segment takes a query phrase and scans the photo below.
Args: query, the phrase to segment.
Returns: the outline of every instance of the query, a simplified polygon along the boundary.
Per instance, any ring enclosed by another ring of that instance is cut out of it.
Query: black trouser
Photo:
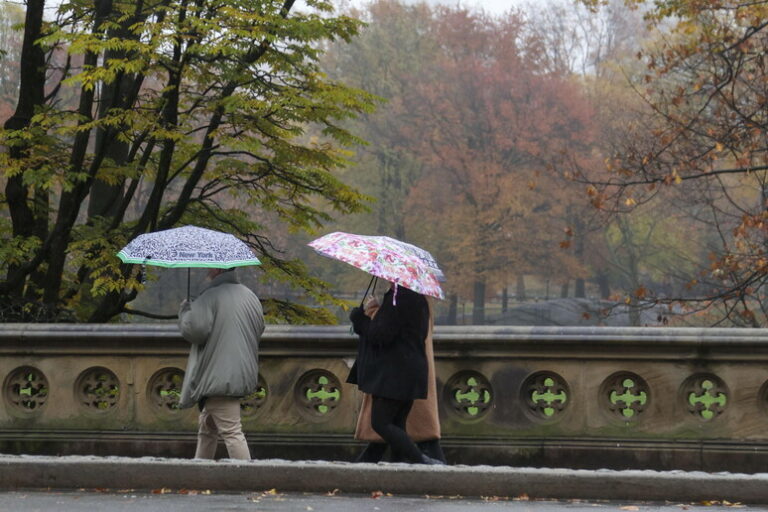
[[[423,461],[421,452],[407,434],[405,428],[407,417],[413,404],[412,400],[406,401],[386,398],[373,395],[372,399],[371,416],[371,425],[374,431],[380,435],[392,450],[395,459],[408,462],[419,463]]]
[[[423,453],[431,458],[438,460],[444,463],[448,462],[447,461],[443,451],[439,439],[434,439],[430,440],[417,442],[417,446]]]
[[[387,448],[387,444],[383,442],[369,442],[364,449],[355,460],[355,462],[376,463],[382,460]]]

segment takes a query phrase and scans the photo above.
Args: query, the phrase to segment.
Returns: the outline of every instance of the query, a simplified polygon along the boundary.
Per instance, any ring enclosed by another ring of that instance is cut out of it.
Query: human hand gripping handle
[[[196,308],[193,312],[193,302],[184,300],[180,303],[178,317],[179,327],[183,337],[189,342],[195,344],[204,344],[209,336],[213,323],[213,317],[210,308]]]
[[[377,298],[373,296],[370,296],[365,303],[363,310],[366,316],[372,319],[380,307],[380,304]]]

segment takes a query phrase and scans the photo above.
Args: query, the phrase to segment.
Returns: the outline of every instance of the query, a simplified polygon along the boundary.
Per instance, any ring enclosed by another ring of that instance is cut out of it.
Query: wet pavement
[[[368,495],[335,493],[320,494],[304,493],[281,493],[275,490],[247,493],[221,493],[205,490],[180,490],[158,489],[152,492],[97,490],[69,491],[29,491],[0,492],[0,512],[55,511],[60,512],[103,511],[125,511],[200,512],[207,511],[296,512],[484,512],[504,511],[525,512],[582,512],[586,511],[647,512],[723,512],[768,510],[768,506],[751,506],[719,501],[698,503],[661,503],[622,501],[530,500],[526,496],[466,498],[459,496],[395,496],[375,492]]]

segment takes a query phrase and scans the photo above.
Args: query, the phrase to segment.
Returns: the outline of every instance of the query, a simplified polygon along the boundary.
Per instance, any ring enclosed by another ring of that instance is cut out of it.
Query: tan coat
[[[409,436],[416,442],[440,439],[441,435],[439,418],[432,333],[432,309],[430,303],[430,326],[425,342],[425,349],[428,366],[428,383],[427,398],[415,400],[406,422],[406,430]],[[361,393],[363,399],[359,413],[354,437],[358,440],[369,442],[383,442],[383,439],[371,428],[371,409],[372,399],[370,394]]]

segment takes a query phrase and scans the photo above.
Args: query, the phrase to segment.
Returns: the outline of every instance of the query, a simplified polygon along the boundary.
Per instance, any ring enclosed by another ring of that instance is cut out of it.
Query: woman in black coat
[[[360,306],[353,309],[350,315],[354,330],[360,337],[358,345],[358,356],[346,382],[356,384],[360,390],[372,395],[371,426],[388,444],[398,459],[411,462],[432,464],[438,462],[422,454],[405,430],[406,420],[415,399],[424,399],[427,395],[428,369],[425,348],[425,340],[429,327],[429,307],[425,297],[411,290],[393,284],[375,315],[371,319]]]

